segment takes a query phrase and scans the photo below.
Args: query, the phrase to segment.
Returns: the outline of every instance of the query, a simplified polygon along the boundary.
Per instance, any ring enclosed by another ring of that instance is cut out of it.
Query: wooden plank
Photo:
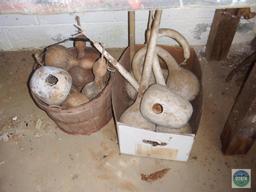
[[[240,13],[238,8],[234,8],[236,9],[219,9],[215,11],[215,13],[208,39],[206,47],[206,56],[207,60],[219,60],[224,59],[227,55],[229,51],[229,49],[231,45],[238,25],[239,25],[240,17],[239,13]]]
[[[243,70],[244,68],[248,68],[248,72],[252,65],[253,67],[254,63],[255,61],[256,63],[256,51],[254,52],[248,56],[232,70],[231,71],[226,78],[226,81],[228,81],[232,80],[233,76],[237,74],[238,72]]]
[[[129,30],[129,39],[130,55],[130,61],[134,60],[133,59],[133,57],[135,53],[135,11],[129,11],[128,14],[129,28],[128,26]]]
[[[239,154],[243,154],[247,153],[253,144],[256,136],[256,65],[255,63],[248,77],[240,91],[237,97],[224,128],[224,129],[221,135],[222,149],[223,153],[227,155]]]

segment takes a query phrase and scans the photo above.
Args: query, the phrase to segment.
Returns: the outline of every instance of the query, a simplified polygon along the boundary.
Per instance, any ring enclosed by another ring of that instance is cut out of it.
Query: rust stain
[[[141,174],[141,180],[148,182],[150,182],[150,183],[160,179],[164,177],[170,169],[171,168],[165,168],[160,170],[159,170],[147,175],[148,174]]]

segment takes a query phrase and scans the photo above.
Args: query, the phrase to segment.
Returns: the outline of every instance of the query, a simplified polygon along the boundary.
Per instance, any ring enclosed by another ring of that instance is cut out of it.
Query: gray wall
[[[0,15],[0,50],[14,50],[23,49],[40,48],[65,38],[77,31],[73,26],[75,19],[75,14],[43,15],[10,15]],[[164,10],[161,23],[161,27],[173,28],[183,34],[188,40],[191,45],[205,45],[206,43],[215,9],[213,8],[175,8]],[[82,24],[89,36],[98,41],[101,41],[107,48],[118,47],[127,47],[127,11],[117,11],[115,12],[90,12],[79,14]],[[235,36],[234,43],[248,42],[256,35],[256,18],[249,20],[242,20]],[[144,43],[144,32],[146,27],[148,12],[146,11],[136,11],[136,43]],[[173,44],[174,42],[167,38],[163,38],[158,41],[165,44]]]

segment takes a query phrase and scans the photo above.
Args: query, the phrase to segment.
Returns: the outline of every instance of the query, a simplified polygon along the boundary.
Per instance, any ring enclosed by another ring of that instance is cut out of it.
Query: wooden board
[[[206,47],[206,56],[207,60],[219,60],[224,59],[227,55],[229,51],[229,49],[231,45],[238,25],[239,25],[240,18],[239,13],[239,9],[219,9],[215,11],[215,13],[214,18],[211,27]]]
[[[129,39],[130,55],[130,60],[131,62],[135,53],[135,11],[129,11],[128,13],[129,29]]]
[[[256,65],[255,63],[248,77],[240,91],[237,97],[224,128],[224,129],[221,135],[222,149],[223,153],[228,155],[239,154],[243,154],[247,153],[253,144],[255,139],[256,133]]]

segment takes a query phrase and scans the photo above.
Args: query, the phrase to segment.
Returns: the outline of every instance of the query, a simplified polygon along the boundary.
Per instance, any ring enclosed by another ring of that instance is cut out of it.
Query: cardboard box
[[[192,101],[193,109],[193,114],[189,122],[189,123],[192,128],[192,134],[183,134],[169,133],[157,132],[137,127],[129,126],[118,121],[121,115],[132,103],[127,94],[125,88],[125,83],[126,81],[117,71],[114,75],[114,79],[112,91],[112,102],[119,143],[120,153],[123,154],[133,155],[145,157],[149,157],[170,160],[187,161],[189,157],[199,124],[201,116],[202,100],[202,86],[199,94],[196,99]],[[201,71],[200,64],[196,55],[195,51],[191,48],[191,56],[187,63],[184,67],[187,69],[192,71],[198,78],[201,83]],[[171,53],[178,63],[181,63],[184,59],[183,55],[183,51],[180,47],[161,46]],[[129,48],[127,48],[121,57],[120,62],[126,69],[130,71],[130,63]],[[136,50],[143,46],[137,45]],[[166,67],[164,64],[162,67]]]

